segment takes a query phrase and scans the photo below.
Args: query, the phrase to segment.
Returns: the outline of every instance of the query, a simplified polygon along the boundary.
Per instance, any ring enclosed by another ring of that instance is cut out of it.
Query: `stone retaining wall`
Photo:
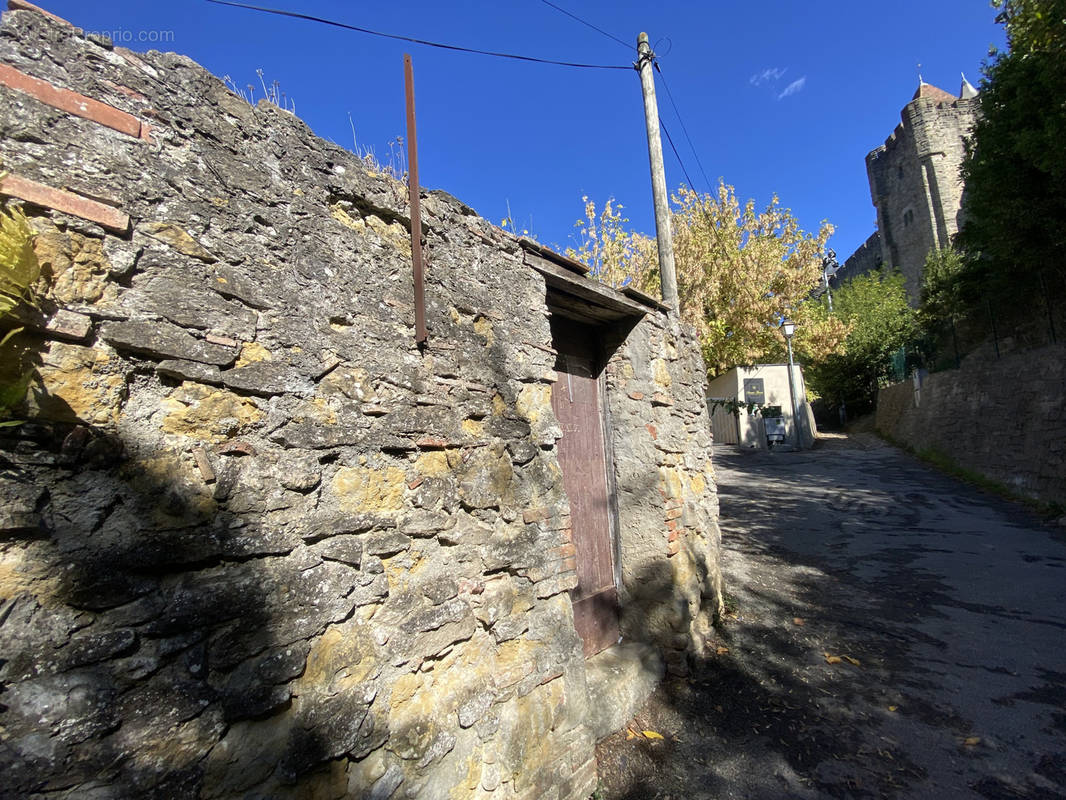
[[[1056,345],[991,360],[966,359],[962,368],[926,375],[916,395],[914,382],[910,380],[880,390],[875,421],[880,431],[918,450],[936,450],[960,464],[1032,497],[1066,504],[1066,400],[1063,389],[1066,384],[1066,346]]]
[[[0,25],[0,140],[4,141],[1,192],[30,215],[49,296],[14,342],[22,358],[0,366],[4,385],[30,374],[23,426],[0,429],[0,769],[5,796],[156,797],[585,798],[595,785],[594,736],[585,723],[589,693],[568,591],[577,583],[568,504],[560,478],[551,392],[556,376],[543,277],[524,263],[518,242],[443,192],[423,192],[429,343],[414,345],[409,227],[404,187],[343,149],[317,139],[300,120],[270,103],[251,107],[191,60],[175,54],[135,54],[33,11],[11,11]],[[717,509],[698,344],[690,332],[651,306],[611,358],[607,375],[617,476],[624,635],[657,645],[676,672],[701,651],[710,617],[719,601]]]

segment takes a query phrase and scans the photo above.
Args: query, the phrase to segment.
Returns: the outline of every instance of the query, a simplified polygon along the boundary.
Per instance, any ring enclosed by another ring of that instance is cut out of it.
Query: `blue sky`
[[[721,178],[763,206],[775,192],[809,230],[827,218],[838,229],[830,243],[842,261],[874,230],[875,220],[863,159],[891,133],[921,74],[926,81],[957,94],[962,71],[976,85],[990,45],[1002,46],[1003,34],[985,0],[899,0],[893,3],[766,0],[760,3],[552,1],[632,46],[624,46],[537,0],[506,0],[490,3],[409,0],[400,4],[315,0],[260,0],[260,4],[334,19],[363,27],[465,46],[570,61],[624,65],[633,63],[637,33],[647,31],[695,149],[695,156],[660,81],[660,111],[696,189],[707,192]],[[88,30],[105,32],[135,50],[158,48],[180,52],[262,96],[257,70],[279,85],[314,132],[351,149],[353,121],[359,146],[373,148],[381,162],[390,160],[390,143],[404,134],[403,53],[414,56],[421,184],[450,192],[497,224],[508,214],[548,246],[570,244],[585,194],[599,203],[612,196],[624,204],[633,229],[655,234],[639,81],[635,71],[570,69],[449,52],[193,0],[150,2],[130,0],[37,0],[41,5]],[[664,140],[668,188],[689,182]]]

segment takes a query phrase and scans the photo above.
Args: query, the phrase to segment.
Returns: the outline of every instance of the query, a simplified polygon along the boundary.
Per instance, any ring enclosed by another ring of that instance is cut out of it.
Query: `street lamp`
[[[795,323],[786,318],[781,321],[781,329],[786,340],[788,351],[788,382],[792,412],[793,436],[797,450],[800,446],[798,428],[798,421],[796,401],[793,380],[794,363],[791,341],[795,331]]]

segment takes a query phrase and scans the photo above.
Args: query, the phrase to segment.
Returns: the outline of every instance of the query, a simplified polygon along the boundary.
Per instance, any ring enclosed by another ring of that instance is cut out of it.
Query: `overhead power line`
[[[689,187],[694,189],[694,185],[682,160],[670,134],[665,124],[660,118],[659,122],[662,129],[667,138],[669,144],[688,182]]]
[[[698,154],[682,118],[680,112],[667,83],[665,77],[657,60],[655,60],[654,65],[659,74],[672,106],[678,119],[690,148],[696,160],[697,164],[707,186],[709,191],[713,189],[700,160]],[[669,134],[667,136],[669,140]],[[671,146],[673,145],[671,140]]]
[[[553,3],[548,0],[542,0],[543,3],[565,15],[594,30],[606,37],[620,44],[629,51],[633,51],[633,45],[627,43],[615,36]]]
[[[452,51],[483,55],[527,62],[588,69],[630,70],[631,65],[614,65],[594,64],[560,61],[515,54],[476,49],[425,40],[408,36],[386,33],[328,19],[301,13],[223,0],[206,0],[211,3],[304,20],[379,37],[403,41]]]

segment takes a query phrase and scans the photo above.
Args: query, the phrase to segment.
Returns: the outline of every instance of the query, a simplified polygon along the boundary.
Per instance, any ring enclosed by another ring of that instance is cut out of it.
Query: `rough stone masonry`
[[[551,395],[557,379],[545,281],[516,241],[443,192],[423,192],[429,345],[414,345],[409,229],[403,187],[271,104],[249,105],[191,60],[174,54],[130,52],[33,10],[13,10],[0,23],[0,195],[29,214],[49,294],[14,341],[21,362],[2,364],[4,386],[31,374],[21,426],[2,429],[0,452],[0,781],[4,797],[584,798],[595,786],[595,663],[583,657],[569,593],[577,584],[569,505],[561,479]],[[717,511],[699,344],[655,304],[639,305],[605,367],[623,639],[650,644],[676,673],[699,651],[719,599]]]

